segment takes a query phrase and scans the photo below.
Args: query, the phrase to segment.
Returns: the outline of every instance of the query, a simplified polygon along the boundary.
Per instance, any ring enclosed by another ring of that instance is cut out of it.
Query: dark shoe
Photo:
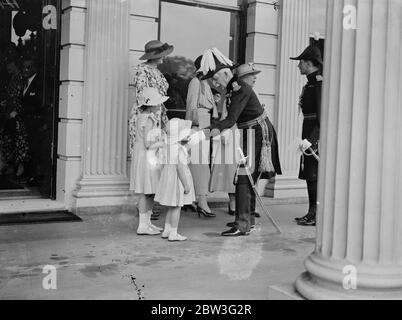
[[[237,226],[236,222],[229,222],[231,223],[227,223],[226,226],[232,228],[238,227]]]
[[[30,187],[34,187],[38,186],[38,181],[34,178],[29,178],[27,182],[27,185]]]
[[[308,220],[309,216],[309,214],[306,214],[306,215],[302,217],[298,217],[294,219],[297,223],[298,222]]]
[[[212,218],[216,217],[216,214],[212,213],[213,212],[209,213],[203,209],[198,206],[197,207],[197,212],[199,217],[201,217],[202,214],[203,216],[208,218]]]
[[[221,235],[223,236],[230,237],[247,236],[251,233],[247,232],[243,232],[239,230],[235,227],[229,230],[222,233]]]
[[[253,214],[255,218],[261,218],[261,216],[258,212],[254,212]]]
[[[151,216],[151,220],[153,221],[158,220],[160,215],[160,211],[158,210],[157,212],[156,210],[152,212]]]
[[[316,219],[314,218],[309,218],[305,220],[303,220],[298,222],[297,224],[301,226],[316,226]]]
[[[230,206],[230,202],[228,205],[228,214],[232,216],[235,216],[235,210],[231,210]]]

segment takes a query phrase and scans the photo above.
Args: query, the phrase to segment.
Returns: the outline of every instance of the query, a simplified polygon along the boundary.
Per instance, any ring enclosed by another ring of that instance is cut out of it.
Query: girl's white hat
[[[167,101],[170,98],[167,96],[161,95],[157,89],[155,88],[150,87],[146,87],[141,91],[139,93],[139,99],[141,103],[141,105],[150,106],[156,106],[161,104]]]
[[[169,132],[168,131],[167,137],[169,142],[172,143],[184,140],[186,138],[192,133],[191,129],[192,125],[192,121],[190,120],[185,120],[177,118],[170,119],[166,126],[167,127]]]

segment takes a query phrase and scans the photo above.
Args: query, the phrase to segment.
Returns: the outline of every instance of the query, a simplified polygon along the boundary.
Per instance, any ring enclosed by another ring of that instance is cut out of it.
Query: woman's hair
[[[157,58],[155,59],[149,59],[148,58],[147,63],[151,63],[159,60],[162,58]]]
[[[154,107],[155,106],[141,105],[139,108],[141,112],[145,111]]]

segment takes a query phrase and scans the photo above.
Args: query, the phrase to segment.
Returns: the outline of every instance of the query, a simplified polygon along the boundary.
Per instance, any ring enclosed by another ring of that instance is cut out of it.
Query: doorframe
[[[62,47],[61,46],[61,32],[62,4],[62,0],[56,0],[57,22],[57,27],[55,39],[55,52],[53,53],[55,56],[55,70],[56,74],[55,77],[53,101],[54,108],[53,109],[53,127],[51,153],[52,157],[51,162],[51,179],[50,200],[56,200],[57,186],[57,169],[58,151],[57,153],[58,145],[59,115],[59,102],[60,84],[61,86],[60,77],[60,59]]]
[[[242,10],[241,6],[230,6],[218,4],[213,4],[215,3],[205,1],[185,0],[160,0],[160,2],[166,2],[179,4],[191,6],[196,7],[205,8],[223,11],[237,12]]]
[[[247,28],[247,8],[248,10],[247,0],[241,0],[241,4],[237,6],[229,6],[211,3],[212,2],[189,0],[159,0],[159,6],[157,24],[158,22],[158,40],[160,40],[161,30],[161,22],[162,2],[184,5],[195,7],[210,9],[228,12],[233,13],[237,13],[239,16],[239,40],[238,49],[236,53],[238,58],[238,63],[240,64],[245,63],[246,48]]]

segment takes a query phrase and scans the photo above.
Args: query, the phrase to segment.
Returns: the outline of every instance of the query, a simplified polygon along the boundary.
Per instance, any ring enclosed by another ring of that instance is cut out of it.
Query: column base
[[[274,179],[270,180],[266,187],[265,192],[265,196],[272,198],[278,199],[293,198],[308,198],[306,182],[297,178],[297,176],[279,176]]]
[[[129,182],[128,178],[122,177],[97,177],[95,178],[85,178],[78,182],[76,190],[73,192],[74,204],[74,208],[91,207],[114,206],[127,204],[132,194],[129,189]]]
[[[306,268],[308,271],[304,273],[297,279],[295,284],[297,292],[306,299],[317,300],[402,300],[402,267],[386,266],[362,264],[354,264],[351,262],[323,258],[314,254],[306,260]],[[356,269],[355,286],[353,284],[351,269],[352,266]]]

